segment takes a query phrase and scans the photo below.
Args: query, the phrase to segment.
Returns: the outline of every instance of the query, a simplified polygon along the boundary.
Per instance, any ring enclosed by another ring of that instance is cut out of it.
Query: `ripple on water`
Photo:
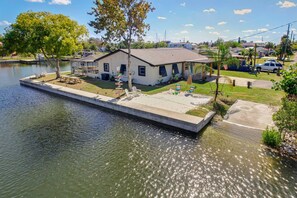
[[[71,101],[31,89],[18,86],[17,79],[21,76],[15,76],[13,82],[6,82],[9,86],[0,86],[0,197],[13,197],[17,196],[30,197],[131,197],[253,197],[297,197],[297,170],[296,163],[273,155],[260,146],[258,142],[242,139],[234,135],[233,131],[215,126],[209,127],[197,138],[189,136],[115,113]],[[16,75],[29,68],[16,66],[15,70],[21,70]],[[0,72],[14,73],[8,69],[3,70],[0,66]]]

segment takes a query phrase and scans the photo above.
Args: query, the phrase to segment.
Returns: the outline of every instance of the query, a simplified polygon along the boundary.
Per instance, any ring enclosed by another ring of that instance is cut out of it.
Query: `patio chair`
[[[135,96],[130,92],[128,90],[128,89],[125,89],[125,93],[127,98],[130,99],[131,99]]]
[[[180,84],[176,84],[176,88],[174,94],[177,95],[180,93],[181,89],[181,85]]]
[[[141,92],[141,90],[136,88],[134,85],[132,88],[132,93],[135,95],[139,95]]]
[[[187,93],[192,94],[193,94],[193,93],[196,88],[195,86],[190,86],[190,88],[187,92]]]

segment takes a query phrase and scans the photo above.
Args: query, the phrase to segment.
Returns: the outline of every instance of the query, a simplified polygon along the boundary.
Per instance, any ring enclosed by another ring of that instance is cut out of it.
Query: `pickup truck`
[[[276,73],[279,67],[280,71],[283,67],[282,64],[274,61],[268,61],[263,64],[257,64],[256,67],[257,71],[271,71],[275,73]]]

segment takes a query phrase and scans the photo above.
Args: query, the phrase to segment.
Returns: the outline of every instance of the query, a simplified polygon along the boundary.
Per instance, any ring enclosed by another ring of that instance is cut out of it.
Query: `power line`
[[[240,38],[243,39],[244,39],[256,36],[262,34],[278,29],[292,24],[295,23],[297,23],[297,19],[296,21],[293,21],[289,23],[275,27],[267,30],[263,31],[253,34],[243,37]],[[231,41],[235,41],[239,38],[234,39],[230,40]]]

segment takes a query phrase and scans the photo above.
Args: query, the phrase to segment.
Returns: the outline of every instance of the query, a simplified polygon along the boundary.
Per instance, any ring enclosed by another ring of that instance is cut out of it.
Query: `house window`
[[[126,65],[124,64],[122,64],[120,68],[120,73],[123,75],[125,75],[126,71]]]
[[[138,66],[138,75],[141,76],[146,76],[146,67],[144,66]]]
[[[109,72],[109,63],[104,63],[104,72]]]
[[[166,77],[167,76],[167,72],[165,66],[163,65],[159,67],[159,75],[163,76],[161,77]]]
[[[173,75],[175,75],[179,74],[178,65],[176,64],[172,64],[172,69]]]

